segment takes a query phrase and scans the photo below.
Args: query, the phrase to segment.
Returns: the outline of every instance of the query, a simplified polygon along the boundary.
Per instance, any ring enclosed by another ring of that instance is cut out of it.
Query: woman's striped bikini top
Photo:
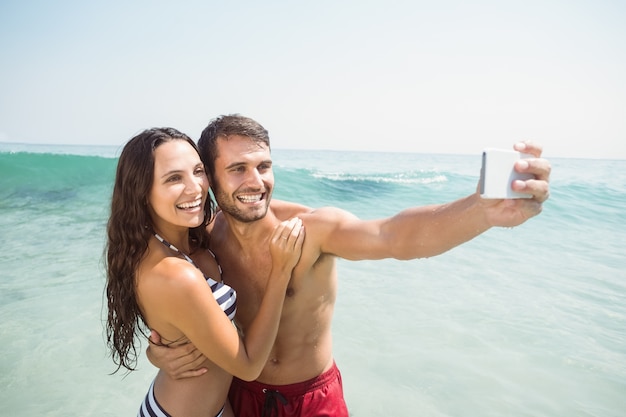
[[[222,281],[218,282],[211,278],[203,274],[212,291],[214,297],[221,308],[231,321],[234,319],[236,312],[236,291],[231,287],[227,285]],[[197,267],[191,258],[162,238],[159,234],[155,233],[155,237],[168,248],[182,255],[188,262]],[[215,255],[209,250],[208,251],[215,259]],[[221,276],[221,266],[218,265],[219,271]]]

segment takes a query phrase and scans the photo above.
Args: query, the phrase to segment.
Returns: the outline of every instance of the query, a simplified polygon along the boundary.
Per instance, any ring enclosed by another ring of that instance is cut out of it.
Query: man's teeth
[[[238,198],[241,202],[246,203],[252,203],[260,201],[262,197],[262,194],[257,194],[253,195],[246,195],[238,196]]]
[[[199,207],[201,203],[201,199],[199,199],[192,202],[182,203],[176,206],[179,208],[182,209],[188,209],[192,208]]]

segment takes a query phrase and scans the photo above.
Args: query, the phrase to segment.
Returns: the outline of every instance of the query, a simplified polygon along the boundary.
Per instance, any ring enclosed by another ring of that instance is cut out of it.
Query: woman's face
[[[184,140],[172,140],[163,143],[154,150],[154,174],[153,183],[149,196],[149,204],[155,228],[162,231],[174,226],[189,228],[199,226],[204,220],[204,206],[208,193],[209,184],[203,164],[194,148]]]

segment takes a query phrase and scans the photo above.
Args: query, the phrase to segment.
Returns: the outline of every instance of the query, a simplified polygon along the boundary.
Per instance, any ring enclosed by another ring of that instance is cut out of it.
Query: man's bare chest
[[[222,272],[222,280],[237,291],[238,316],[255,315],[263,298],[269,277],[271,273],[271,258],[269,254],[266,255],[270,258],[269,262],[263,260],[263,256],[259,257],[246,256],[243,252],[238,254],[234,253],[223,256],[225,254],[217,253]]]

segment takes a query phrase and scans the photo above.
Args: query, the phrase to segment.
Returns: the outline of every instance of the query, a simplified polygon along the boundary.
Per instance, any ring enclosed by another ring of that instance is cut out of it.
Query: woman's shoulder
[[[147,260],[146,265],[142,265],[138,271],[137,284],[139,288],[152,288],[161,291],[180,291],[188,288],[192,290],[196,285],[201,284],[206,285],[204,277],[200,270],[187,260],[174,256],[166,256],[153,260]]]

